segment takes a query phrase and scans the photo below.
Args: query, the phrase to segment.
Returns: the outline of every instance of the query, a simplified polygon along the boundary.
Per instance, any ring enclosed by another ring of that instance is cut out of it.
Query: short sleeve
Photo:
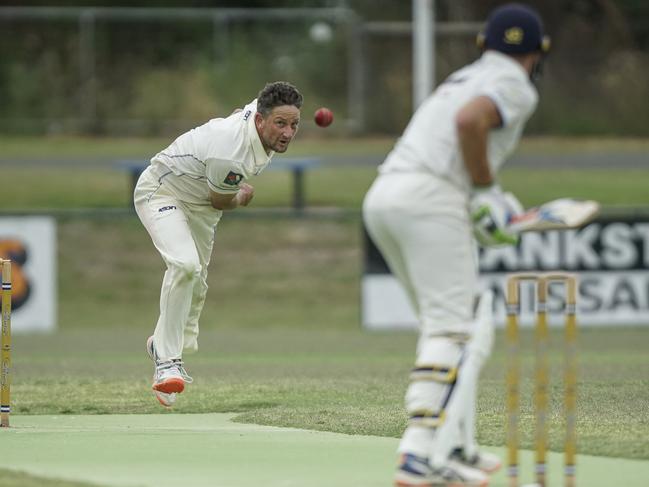
[[[239,164],[233,161],[214,159],[208,159],[206,162],[206,176],[209,188],[215,192],[223,194],[230,194],[238,192],[241,182],[245,181],[244,173]]]
[[[496,105],[502,118],[503,126],[509,126],[516,123],[525,122],[535,110],[538,100],[538,95],[533,85],[526,80],[522,80],[516,77],[502,77],[494,80],[487,86],[482,89],[480,94],[489,97]]]

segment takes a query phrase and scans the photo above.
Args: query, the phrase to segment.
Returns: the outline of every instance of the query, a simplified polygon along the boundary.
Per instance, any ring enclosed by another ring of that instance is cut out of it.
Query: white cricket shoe
[[[154,379],[152,387],[155,391],[166,393],[166,394],[179,393],[183,392],[185,383],[184,379],[179,366],[174,360],[164,361],[165,362],[158,361],[156,364]]]
[[[176,393],[167,393],[157,390],[153,388],[154,395],[161,405],[165,407],[172,407],[176,400]],[[157,363],[158,361],[156,352],[154,347],[153,336],[151,336],[147,339],[146,348],[147,352],[149,356],[154,362],[154,371],[153,380],[155,385],[157,374]]]
[[[449,460],[446,465],[438,469],[434,469],[428,464],[428,459],[411,454],[403,454],[400,459],[400,463],[395,474],[395,487],[488,487],[489,482],[489,478],[486,474],[479,470],[462,464],[454,460]]]
[[[502,462],[498,456],[492,453],[485,451],[477,451],[473,456],[467,456],[463,448],[456,448],[451,454],[452,459],[470,467],[478,469],[486,473],[491,474],[499,470],[502,466]]]

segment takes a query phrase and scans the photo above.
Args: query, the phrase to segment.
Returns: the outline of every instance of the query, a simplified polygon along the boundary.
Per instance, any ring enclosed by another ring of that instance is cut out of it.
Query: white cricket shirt
[[[270,163],[273,153],[267,154],[258,135],[254,122],[257,103],[256,99],[244,107],[242,111],[233,114],[226,118],[216,118],[179,136],[171,145],[151,158],[152,165],[162,165],[157,169],[161,182],[171,190],[182,201],[199,204],[210,204],[209,191],[226,194],[238,192],[241,182],[259,174]]]
[[[382,174],[393,172],[431,172],[455,185],[464,191],[470,191],[472,185],[459,147],[455,119],[457,112],[470,101],[479,96],[487,96],[494,102],[500,113],[503,122],[502,126],[488,133],[488,160],[492,171],[495,175],[506,159],[515,149],[525,124],[535,109],[538,101],[538,94],[525,69],[511,57],[496,51],[486,51],[478,60],[450,75],[416,111],[402,136],[379,169]]]

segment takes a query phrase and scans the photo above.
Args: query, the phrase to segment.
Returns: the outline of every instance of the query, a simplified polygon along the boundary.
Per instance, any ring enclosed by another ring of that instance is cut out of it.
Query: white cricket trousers
[[[440,335],[471,332],[473,317],[473,306],[477,285],[477,266],[476,251],[467,209],[467,195],[449,183],[427,173],[388,173],[379,175],[366,195],[363,205],[364,222],[370,235],[386,260],[391,270],[404,287],[419,319],[423,335]]]
[[[477,288],[477,256],[468,215],[467,194],[431,174],[423,173],[388,173],[379,175],[366,195],[363,206],[364,223],[371,237],[381,252],[391,270],[404,287],[419,319],[420,334],[417,346],[416,370],[455,370],[460,368],[464,345],[474,329],[473,306]],[[445,460],[455,446],[474,444],[474,429],[465,427],[474,425],[475,407],[474,402],[454,405],[454,411],[444,411],[455,388],[455,378],[450,377],[428,377],[424,380],[412,380],[406,393],[406,408],[411,418],[399,446],[399,452]],[[443,421],[444,416],[451,413],[459,417],[467,437],[464,441],[459,425]],[[432,418],[443,418],[436,422],[428,422],[421,414],[422,410]],[[476,389],[474,385],[467,395],[473,399]]]
[[[190,352],[196,351],[198,347],[199,318],[203,307],[207,291],[207,271],[213,245],[216,226],[223,213],[207,205],[198,205],[184,202],[179,199],[168,182],[177,177],[161,164],[154,164],[146,168],[139,179],[134,192],[134,205],[138,215],[167,266],[163,279],[160,300],[160,312],[154,334],[154,343],[157,354],[161,360],[181,358],[183,350]]]

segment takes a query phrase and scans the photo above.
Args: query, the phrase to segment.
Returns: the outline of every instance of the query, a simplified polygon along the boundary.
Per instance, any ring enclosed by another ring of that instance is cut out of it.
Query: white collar
[[[248,121],[248,135],[253,151],[256,166],[264,166],[269,163],[274,154],[274,150],[267,154],[264,148],[256,128],[255,117],[256,112],[253,112]]]
[[[525,68],[517,61],[510,56],[501,52],[493,50],[488,50],[483,53],[482,58],[489,62],[494,62],[506,64],[514,66],[524,74],[526,78],[529,78],[529,74]]]

